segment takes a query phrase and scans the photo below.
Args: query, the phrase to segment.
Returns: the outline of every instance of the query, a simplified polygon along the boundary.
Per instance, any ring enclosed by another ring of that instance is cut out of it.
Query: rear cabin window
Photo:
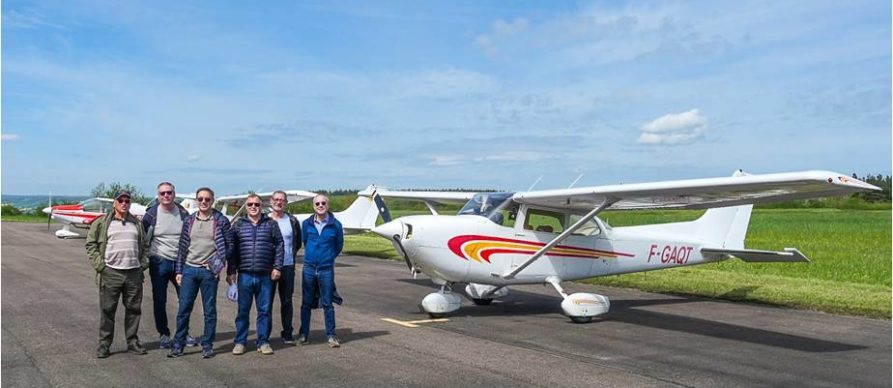
[[[600,229],[597,223],[592,220],[590,220],[585,223],[579,228],[573,232],[574,235],[589,236],[595,236],[600,234]],[[582,216],[573,214],[570,217],[570,225],[574,224],[582,218]]]

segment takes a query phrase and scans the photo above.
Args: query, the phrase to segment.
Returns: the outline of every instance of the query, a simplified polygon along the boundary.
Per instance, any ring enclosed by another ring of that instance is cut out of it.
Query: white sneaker
[[[274,352],[270,345],[267,343],[265,343],[256,350],[264,355],[270,355],[274,354]]]

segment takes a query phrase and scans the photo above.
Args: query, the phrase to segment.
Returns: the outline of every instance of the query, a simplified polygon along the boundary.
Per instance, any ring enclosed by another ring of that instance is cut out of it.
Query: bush
[[[16,207],[10,204],[3,204],[1,209],[0,207],[0,212],[4,216],[12,216],[21,215],[22,211]]]

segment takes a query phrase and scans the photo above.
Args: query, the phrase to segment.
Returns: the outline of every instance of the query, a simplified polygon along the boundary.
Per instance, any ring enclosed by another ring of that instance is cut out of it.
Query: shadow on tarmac
[[[692,334],[814,353],[839,352],[866,349],[862,346],[776,332],[767,329],[750,327],[693,317],[646,310],[641,307],[699,302],[725,303],[723,301],[701,297],[693,297],[673,295],[666,298],[625,300],[612,298],[610,311],[589,324],[593,325],[608,321]],[[557,314],[563,314],[560,306],[561,298],[557,295],[551,296],[512,289],[506,298],[494,301],[491,306],[477,306],[464,303],[460,309],[452,315],[474,317]],[[436,291],[429,279],[398,279],[398,281],[423,286]],[[458,292],[464,297],[463,286],[453,285],[454,292]],[[753,290],[735,290],[736,294],[745,294]],[[567,324],[573,325],[568,319]]]

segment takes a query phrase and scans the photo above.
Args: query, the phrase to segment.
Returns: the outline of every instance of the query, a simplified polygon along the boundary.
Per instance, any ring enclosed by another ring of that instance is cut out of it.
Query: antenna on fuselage
[[[576,179],[568,186],[568,189],[572,188],[584,175],[584,173],[580,173]]]
[[[527,190],[527,191],[531,191],[541,180],[543,177],[543,175],[541,175]]]

